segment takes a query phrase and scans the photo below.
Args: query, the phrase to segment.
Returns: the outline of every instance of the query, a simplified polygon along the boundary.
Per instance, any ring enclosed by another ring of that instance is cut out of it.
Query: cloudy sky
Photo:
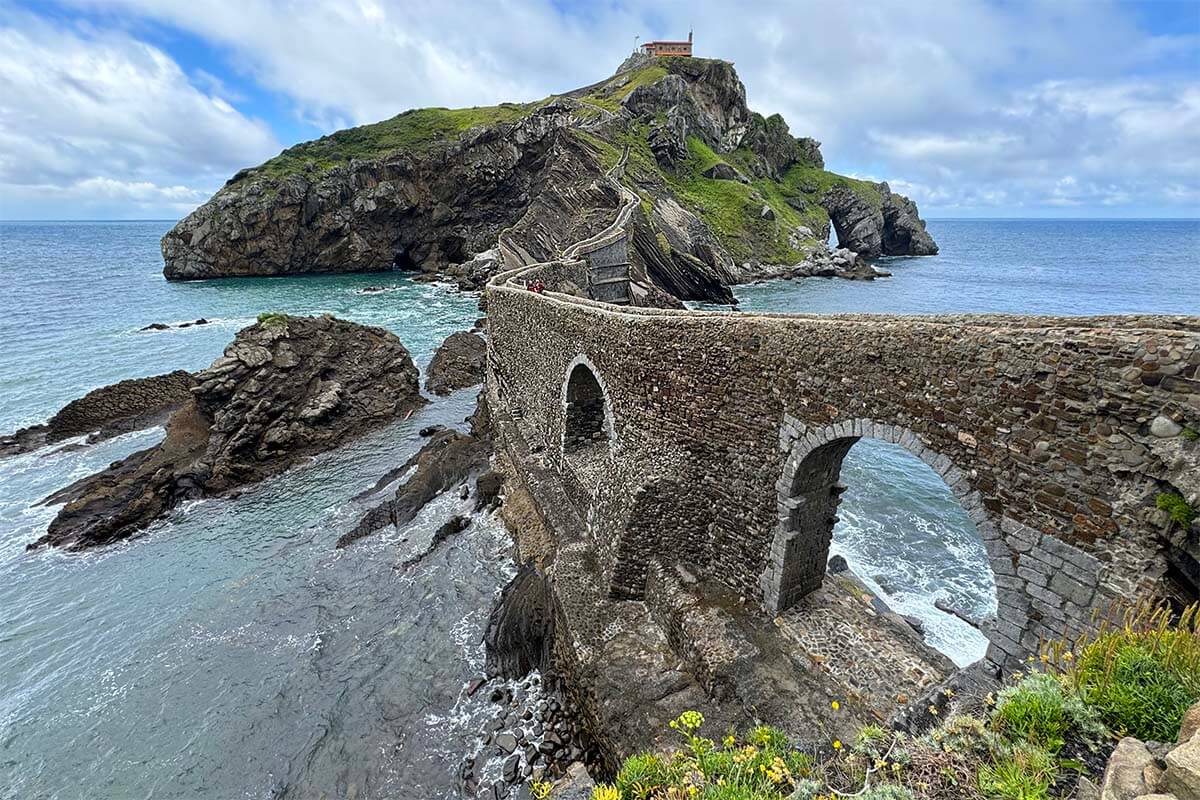
[[[695,27],[697,54],[734,60],[755,111],[783,113],[795,134],[818,137],[830,169],[889,182],[918,201],[925,216],[1200,216],[1200,0],[858,0],[854,2],[673,0],[654,4],[560,0],[79,0],[28,2],[0,1],[0,218],[177,218],[204,200],[236,169],[260,162],[295,142],[428,105],[458,106],[533,100],[608,76],[634,45],[635,38],[676,38]]]

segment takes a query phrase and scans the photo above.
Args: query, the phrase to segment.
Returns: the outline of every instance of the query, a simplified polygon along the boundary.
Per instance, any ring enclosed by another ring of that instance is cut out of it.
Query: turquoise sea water
[[[239,498],[190,504],[134,540],[84,556],[23,550],[55,513],[36,502],[62,485],[157,439],[160,430],[134,434],[77,452],[36,453],[0,461],[0,798],[454,797],[460,758],[474,751],[489,709],[461,691],[481,665],[479,636],[493,597],[511,570],[505,536],[494,519],[483,518],[408,571],[398,568],[459,505],[455,497],[438,500],[411,526],[339,553],[332,544],[368,503],[349,499],[419,447],[418,428],[432,422],[459,423],[472,407],[466,391],[254,488]],[[394,274],[165,283],[157,241],[170,222],[132,223],[0,223],[0,431],[39,421],[86,390],[124,378],[207,365],[259,311],[328,312],[396,331],[422,365],[448,332],[471,327],[478,299]],[[1002,311],[1049,313],[1200,312],[1200,222],[931,221],[941,256],[887,261],[896,277],[872,283],[814,280],[740,287],[744,310],[917,312]],[[987,613],[995,598],[974,531],[936,475],[901,450],[865,441],[853,448],[841,476],[848,485],[835,544],[864,579],[883,585],[892,604],[925,620],[930,640],[963,662],[978,656],[980,641],[966,626],[932,608],[936,596],[975,613]],[[151,321],[175,323],[201,317],[214,325],[162,332],[138,332]],[[393,288],[382,294],[359,293],[378,284]]]
[[[381,326],[400,334],[419,364],[425,363],[438,343],[451,332],[469,327],[477,316],[477,297],[411,281],[399,274],[292,277],[172,283],[163,280],[159,239],[174,223],[164,221],[145,222],[53,223],[0,223],[0,342],[0,384],[6,400],[0,408],[0,430],[6,431],[41,420],[84,391],[125,378],[207,366],[239,330],[264,311],[312,314],[328,312],[352,321]],[[175,324],[202,318],[212,325],[158,332],[138,330],[153,322]],[[361,294],[362,289],[381,286],[395,289],[384,293]]]

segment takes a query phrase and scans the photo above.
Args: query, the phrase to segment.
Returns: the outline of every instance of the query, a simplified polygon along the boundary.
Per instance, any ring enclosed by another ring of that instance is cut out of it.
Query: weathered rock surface
[[[1144,775],[1147,769],[1154,766],[1154,757],[1143,742],[1131,737],[1122,738],[1110,756],[1100,788],[1100,797],[1104,800],[1130,800],[1153,791],[1154,787],[1147,785]]]
[[[728,62],[704,59],[632,60],[627,72],[542,103],[489,109],[425,109],[293,147],[260,167],[244,170],[163,238],[164,272],[169,279],[402,269],[476,289],[503,266],[555,258],[564,246],[608,225],[620,199],[601,177],[622,149],[631,144],[644,149],[630,161],[641,173],[629,176],[649,204],[650,241],[666,237],[662,258],[654,256],[643,236],[634,263],[634,298],[641,304],[668,305],[669,301],[647,287],[654,285],[681,298],[729,302],[728,291],[713,285],[737,280],[732,261],[795,262],[795,254],[780,243],[798,239],[795,211],[770,206],[749,179],[781,181],[794,166],[819,171],[823,166],[818,141],[792,137],[783,118],[755,115],[746,105],[745,88]],[[842,244],[863,254],[935,252],[911,203],[897,196],[864,212],[864,183],[834,177],[844,189],[828,206],[852,233]],[[736,168],[723,159],[695,179],[739,181],[752,200],[742,208],[715,211],[678,190],[678,170],[690,168],[693,145],[736,160]],[[815,185],[787,199],[818,232],[829,224]],[[495,249],[503,230],[506,250]]]
[[[717,152],[732,151],[742,141],[750,125],[751,113],[746,104],[744,87],[729,62],[703,59],[673,59],[669,64],[670,73],[656,81],[638,86],[622,102],[622,108],[633,117],[655,117],[652,135],[660,141],[652,146],[660,163],[672,164],[688,154],[687,137],[695,136]]]
[[[1177,744],[1182,744],[1192,739],[1200,730],[1200,700],[1189,708],[1185,713],[1182,720],[1179,734],[1177,740]]]
[[[1177,744],[1145,743],[1131,737],[1123,738],[1109,757],[1098,794],[1099,800],[1200,800],[1200,733],[1193,727],[1200,716],[1200,702],[1187,711]]]
[[[1200,800],[1200,736],[1194,734],[1189,740],[1173,749],[1166,757],[1166,767],[1161,786],[1164,791],[1174,793],[1179,800]]]
[[[778,113],[765,118],[754,113],[747,134],[742,144],[758,155],[754,170],[757,177],[780,178],[794,163],[823,169],[824,163],[820,150],[820,143],[812,138],[792,138],[787,124]]]
[[[924,221],[918,216],[915,204],[906,197],[892,193],[886,182],[876,185],[880,201],[862,192],[857,192],[845,186],[834,186],[820,200],[828,212],[838,238],[839,245],[868,258],[884,255],[932,255],[938,252],[937,246],[926,231]]]
[[[800,278],[813,277],[834,277],[851,280],[873,280],[879,277],[888,277],[890,273],[878,270],[852,250],[841,248],[832,251],[822,246],[813,250],[809,257],[791,270],[790,277]]]
[[[557,101],[543,106],[519,121],[471,130],[461,138],[427,150],[401,150],[377,160],[351,160],[344,166],[295,172],[279,178],[251,171],[238,174],[218,193],[164,236],[162,245],[167,279],[196,279],[235,275],[273,275],[312,272],[364,272],[400,268],[435,272],[493,247],[498,232],[521,219],[559,139],[554,133],[571,121],[572,104]]]
[[[190,390],[195,382],[190,372],[179,370],[168,374],[126,380],[94,390],[66,405],[45,423],[22,429],[11,435],[0,437],[0,456],[14,455],[43,447],[66,439],[89,434],[90,444],[113,436],[162,424],[173,410],[190,400]]]
[[[553,592],[546,577],[531,559],[522,565],[517,574],[503,590],[500,599],[491,612],[485,632],[486,658],[485,671],[489,678],[517,679],[536,669],[545,672],[553,669],[553,642],[555,615]]]
[[[133,455],[52,495],[46,503],[66,502],[44,536],[29,547],[52,545],[78,550],[127,538],[183,500],[227,493],[277,473],[305,457],[332,448],[349,437],[396,418],[425,402],[418,393],[418,373],[401,341],[389,332],[327,317],[316,318],[275,316],[242,330],[211,367],[196,374],[191,399],[171,415],[163,443]]]
[[[482,384],[486,359],[486,341],[478,334],[466,332],[456,332],[447,337],[436,351],[429,365],[426,380],[426,389],[436,395],[445,396],[456,390]]]
[[[555,783],[551,795],[559,800],[590,800],[596,785],[584,766],[580,763],[572,766],[561,780]]]

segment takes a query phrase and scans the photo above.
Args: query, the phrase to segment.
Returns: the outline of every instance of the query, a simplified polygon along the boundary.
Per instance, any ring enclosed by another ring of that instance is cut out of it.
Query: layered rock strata
[[[678,298],[731,302],[728,286],[739,279],[743,263],[793,267],[827,237],[831,218],[841,245],[866,257],[937,252],[912,203],[887,187],[826,172],[818,141],[793,137],[781,116],[762,117],[747,107],[744,87],[729,62],[704,59],[662,59],[652,62],[636,60],[607,80],[537,103],[469,109],[421,109],[296,146],[260,166],[239,172],[213,197],[163,237],[164,274],[170,279],[401,269],[446,279],[475,290],[500,268],[556,257],[565,245],[599,229],[618,201],[601,179],[623,151],[630,158],[624,181],[644,199],[634,261],[636,296],[653,305],[670,305],[651,285]],[[504,257],[495,249],[501,233],[510,246]]]
[[[191,374],[181,369],[167,374],[127,380],[93,390],[66,405],[45,423],[24,428],[11,435],[0,437],[0,456],[17,455],[80,436],[88,436],[88,443],[94,443],[122,433],[144,429],[164,422],[171,412],[188,401],[195,381]]]

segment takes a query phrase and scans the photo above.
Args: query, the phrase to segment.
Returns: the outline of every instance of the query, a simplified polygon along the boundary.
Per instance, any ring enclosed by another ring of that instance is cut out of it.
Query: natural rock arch
[[[613,416],[607,390],[596,368],[586,357],[581,355],[574,359],[569,366],[562,393],[563,415],[563,434],[562,447],[564,454],[575,453],[593,443],[610,443],[614,436]]]
[[[871,438],[898,445],[927,463],[940,477],[969,514],[993,564],[997,558],[1012,557],[1000,529],[984,507],[980,494],[972,488],[966,475],[947,457],[923,445],[918,435],[907,428],[868,420],[851,420],[811,430],[792,443],[780,478],[776,485],[779,520],[760,581],[764,603],[771,612],[781,612],[820,586],[824,576],[838,505],[846,486],[839,482],[840,467],[850,448],[862,438]],[[1005,581],[997,580],[997,591],[1000,608],[1028,608],[1026,600]],[[991,641],[995,619],[984,620],[981,629]]]

